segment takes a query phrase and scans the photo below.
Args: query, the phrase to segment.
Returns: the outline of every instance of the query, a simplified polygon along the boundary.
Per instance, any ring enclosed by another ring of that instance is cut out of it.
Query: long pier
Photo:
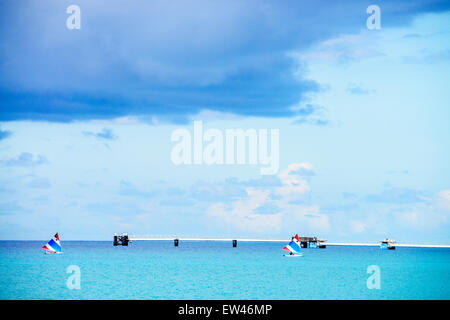
[[[264,242],[285,243],[289,241],[286,239],[270,239],[248,238],[220,238],[186,237],[182,238],[174,237],[148,237],[130,236],[124,235],[121,237],[127,237],[128,241],[174,241],[174,245],[177,247],[180,241],[201,241],[224,242],[232,242],[233,247],[237,247],[237,242]],[[326,248],[325,241],[327,240],[322,240],[315,237],[299,237],[300,246],[303,248]]]
[[[114,246],[120,245],[127,246],[129,242],[138,241],[170,241],[174,243],[174,246],[178,246],[180,241],[201,241],[224,242],[232,242],[233,247],[237,247],[238,242],[262,242],[283,243],[287,243],[290,239],[271,239],[249,238],[218,238],[196,237],[184,237],[168,236],[164,237],[144,236],[136,236],[124,234],[120,235],[114,234]],[[381,243],[360,243],[338,242],[324,242],[327,240],[322,240],[315,237],[300,237],[300,241],[302,248],[324,248],[327,246],[373,246],[378,247]],[[394,245],[397,247],[438,248],[450,248],[450,245],[419,244],[397,244]]]
[[[289,240],[285,239],[269,239],[247,238],[217,238],[195,237],[175,237],[177,236],[159,237],[135,236],[124,233],[120,235],[115,234],[113,242],[114,246],[122,245],[123,246],[128,246],[128,243],[134,241],[173,241],[174,246],[178,246],[180,241],[201,241],[224,242],[231,242],[233,247],[237,247],[238,242],[264,242],[285,243]],[[317,237],[299,237],[300,245],[303,248],[326,248],[325,241],[317,238]]]
[[[180,241],[215,241],[230,242],[236,240],[239,242],[266,242],[287,243],[290,239],[265,239],[239,238],[235,239],[229,238],[176,238]],[[327,242],[326,245],[329,246],[374,246],[379,247],[381,243],[353,243]],[[450,248],[450,245],[416,244],[400,244],[396,243],[396,247],[413,247],[436,248]],[[130,237],[130,241],[174,241],[175,238],[156,238]]]
[[[235,240],[241,242],[286,242],[289,240],[285,239],[258,239],[230,238],[184,238],[180,237],[178,238],[174,237],[166,238],[160,238],[136,237],[130,236],[129,239],[131,241],[174,241],[172,240],[177,239],[180,241],[222,241],[229,242]]]

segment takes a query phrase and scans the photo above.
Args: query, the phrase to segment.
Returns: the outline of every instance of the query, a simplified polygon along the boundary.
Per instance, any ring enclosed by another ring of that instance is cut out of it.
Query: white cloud
[[[396,214],[398,222],[404,227],[409,227],[420,230],[425,229],[423,228],[431,229],[435,228],[450,221],[450,190],[444,190],[437,193],[433,200],[425,200],[423,202],[412,205],[402,212]]]
[[[285,228],[287,229],[293,226],[296,228],[300,228],[298,231],[300,232],[304,230],[312,230],[315,232],[327,232],[330,228],[330,222],[328,217],[326,214],[320,213],[320,209],[318,205],[310,205],[286,204],[284,207],[284,216]]]
[[[269,201],[270,190],[259,190],[252,188],[246,188],[248,198],[232,202],[229,207],[223,203],[217,203],[209,207],[208,212],[209,215],[218,217],[227,223],[232,224],[243,230],[258,231],[279,230],[281,225],[282,214],[276,214],[266,215],[253,213],[257,208]]]
[[[283,229],[295,228],[294,233],[299,227],[302,229],[308,228],[319,231],[327,231],[330,227],[328,216],[321,214],[318,206],[314,205],[308,205],[292,202],[292,201],[300,199],[311,191],[307,182],[302,175],[312,172],[312,164],[303,162],[290,164],[287,169],[283,170],[278,176],[282,185],[274,188],[258,189],[251,187],[246,188],[246,198],[226,203],[222,202],[216,203],[208,208],[208,215],[212,217],[217,217],[221,220],[242,230],[261,232],[272,231],[278,232]],[[276,206],[280,209],[276,214],[266,214],[256,213],[257,208],[268,204]]]
[[[309,163],[303,162],[301,163],[294,163],[289,165],[287,169],[281,171],[278,176],[283,186],[276,188],[275,193],[282,197],[286,200],[290,199],[294,199],[298,196],[310,192],[309,184],[301,177],[302,171],[312,171],[312,165]]]
[[[446,189],[448,190],[444,190],[438,193],[438,198],[437,203],[438,201],[438,207],[442,208],[442,209],[450,211],[450,189]]]

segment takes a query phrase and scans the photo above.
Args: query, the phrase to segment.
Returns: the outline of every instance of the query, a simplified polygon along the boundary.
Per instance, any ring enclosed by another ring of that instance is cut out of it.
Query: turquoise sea
[[[281,243],[241,243],[235,248],[228,242],[180,242],[180,247],[174,247],[172,242],[165,241],[149,242],[133,242],[127,247],[113,247],[112,242],[68,241],[62,242],[64,255],[44,255],[41,246],[47,241],[0,241],[0,299],[450,299],[450,249],[432,248],[399,248],[393,251],[383,251],[376,247],[329,246],[325,249],[303,249],[304,257],[296,258],[284,258]],[[65,283],[71,275],[66,269],[73,264],[80,268],[81,290],[69,289]],[[380,289],[368,289],[366,282],[369,276],[366,269],[371,265],[379,266],[380,273]]]

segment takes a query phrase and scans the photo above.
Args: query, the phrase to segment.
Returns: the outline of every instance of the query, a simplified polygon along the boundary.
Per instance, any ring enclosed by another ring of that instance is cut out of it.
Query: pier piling
[[[113,243],[114,246],[122,245],[123,246],[128,246],[129,241],[129,236],[125,233],[124,233],[121,235],[114,234]]]
[[[122,246],[128,246],[129,240],[129,239],[128,235],[124,235],[122,238]]]

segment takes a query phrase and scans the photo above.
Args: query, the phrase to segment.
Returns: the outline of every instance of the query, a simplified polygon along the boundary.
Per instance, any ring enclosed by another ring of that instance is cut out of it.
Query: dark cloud
[[[318,90],[318,85],[304,78],[304,72],[287,53],[307,48],[314,43],[345,33],[356,33],[365,27],[366,9],[371,1],[350,0],[345,2],[312,0],[271,1],[266,0],[220,1],[145,1],[131,0],[126,3],[117,0],[99,1],[78,0],[76,4],[81,8],[81,30],[68,30],[65,25],[67,7],[74,3],[64,0],[21,1],[5,0],[0,2],[0,39],[5,45],[0,52],[0,122],[24,119],[62,122],[91,119],[107,119],[128,115],[143,117],[157,115],[169,121],[184,122],[186,117],[205,109],[242,115],[272,117],[301,117],[301,111],[290,109],[308,94]],[[415,15],[426,12],[439,12],[450,8],[449,1],[413,1],[409,0],[387,1],[381,0],[377,3],[382,9],[383,27],[408,24]],[[325,124],[323,120],[312,120],[319,124]]]

